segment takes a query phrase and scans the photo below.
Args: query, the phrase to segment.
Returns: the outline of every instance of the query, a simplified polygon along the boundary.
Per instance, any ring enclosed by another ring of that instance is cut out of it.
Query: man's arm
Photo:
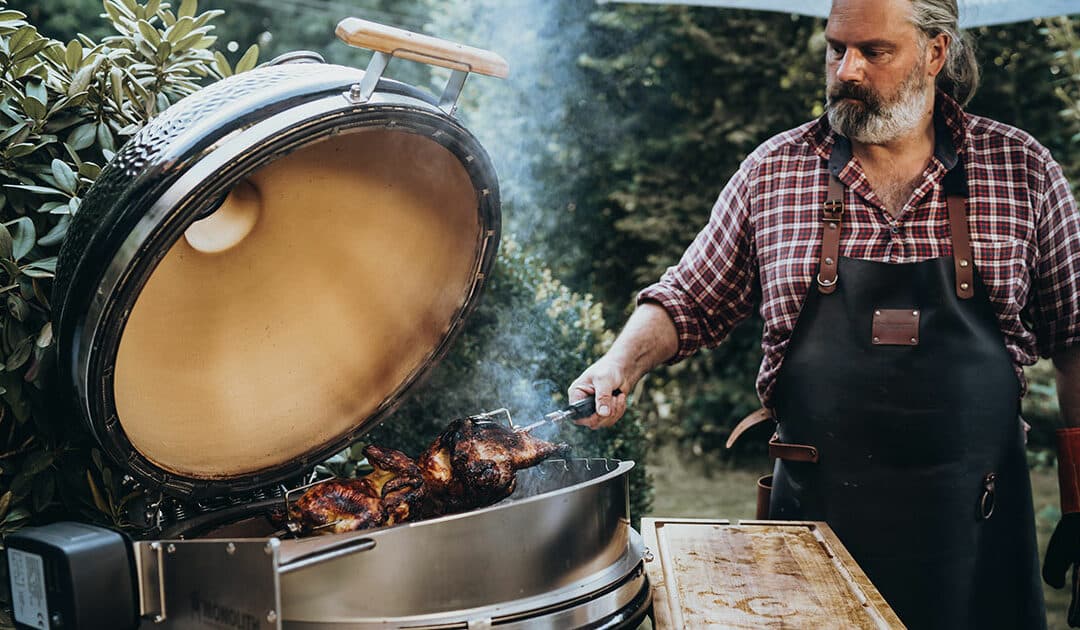
[[[1066,427],[1080,427],[1080,346],[1074,346],[1054,357],[1053,363],[1056,369],[1056,384],[1060,411]]]
[[[595,394],[597,401],[597,415],[583,419],[579,423],[594,429],[613,425],[625,412],[627,395],[645,373],[674,356],[678,349],[678,334],[674,323],[664,308],[653,302],[644,302],[637,307],[608,352],[579,376],[571,386],[569,395],[570,401],[574,402]],[[617,396],[611,394],[617,389],[622,392]]]

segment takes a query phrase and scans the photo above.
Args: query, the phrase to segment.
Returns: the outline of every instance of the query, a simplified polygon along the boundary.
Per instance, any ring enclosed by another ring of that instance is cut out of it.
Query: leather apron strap
[[[943,184],[946,190],[950,229],[953,243],[957,296],[961,299],[971,299],[974,295],[974,265],[967,220],[966,181],[962,173],[953,175],[964,168],[961,162],[948,174]],[[828,196],[822,207],[823,236],[817,276],[818,290],[825,295],[835,292],[838,277],[839,244],[844,208],[845,187],[834,174],[830,174]]]

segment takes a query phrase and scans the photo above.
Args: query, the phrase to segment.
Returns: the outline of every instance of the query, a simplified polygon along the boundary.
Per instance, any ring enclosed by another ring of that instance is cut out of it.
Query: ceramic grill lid
[[[219,82],[169,108],[124,146],[85,198],[60,255],[55,292],[62,371],[88,424],[105,450],[143,482],[177,496],[198,497],[247,490],[292,476],[340,449],[380,421],[443,354],[477,299],[497,247],[500,218],[496,176],[481,145],[451,114],[466,73],[495,55],[434,40],[442,48],[434,52],[411,34],[353,20],[353,33],[377,52],[366,72],[305,59],[270,65]],[[413,58],[436,57],[455,71],[440,101],[406,85],[378,78],[390,57],[407,49],[400,42],[386,44],[387,33],[406,39]]]

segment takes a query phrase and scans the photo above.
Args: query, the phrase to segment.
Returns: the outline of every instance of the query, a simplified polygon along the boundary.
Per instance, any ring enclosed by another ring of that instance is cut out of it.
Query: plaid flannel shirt
[[[825,117],[773,137],[754,151],[742,164],[719,196],[706,227],[698,234],[677,265],[668,269],[657,283],[639,293],[638,302],[656,302],[666,309],[676,326],[680,347],[671,362],[680,361],[701,347],[717,346],[734,326],[752,312],[757,296],[764,325],[762,344],[764,355],[757,382],[758,395],[767,407],[802,304],[817,272],[823,229],[819,211],[827,193],[830,167],[846,187],[845,212],[840,244],[842,257],[901,264],[953,255],[946,202],[941,186],[944,175],[962,154],[968,181],[968,220],[976,270],[984,282],[1022,386],[1026,390],[1022,366],[1034,363],[1039,355],[1048,357],[1080,342],[1080,217],[1067,180],[1047,149],[1019,129],[963,112],[955,101],[939,91],[935,105],[936,149],[912,196],[897,218],[891,216],[873,191],[846,138],[832,132]],[[1025,326],[1020,312],[1027,307],[1030,319]]]

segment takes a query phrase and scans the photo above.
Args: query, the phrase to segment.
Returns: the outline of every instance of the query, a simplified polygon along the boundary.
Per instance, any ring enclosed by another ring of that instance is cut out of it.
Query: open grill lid
[[[124,146],[87,194],[61,251],[54,294],[63,378],[76,394],[79,409],[105,451],[143,482],[177,496],[195,498],[244,491],[293,476],[342,448],[383,419],[445,352],[478,297],[496,252],[500,225],[497,180],[486,154],[474,137],[449,114],[469,70],[505,76],[505,62],[495,55],[353,19],[338,26],[345,40],[377,51],[367,71],[311,62],[273,64],[219,82],[170,107]],[[452,67],[451,82],[439,102],[408,86],[379,78],[391,54]]]

